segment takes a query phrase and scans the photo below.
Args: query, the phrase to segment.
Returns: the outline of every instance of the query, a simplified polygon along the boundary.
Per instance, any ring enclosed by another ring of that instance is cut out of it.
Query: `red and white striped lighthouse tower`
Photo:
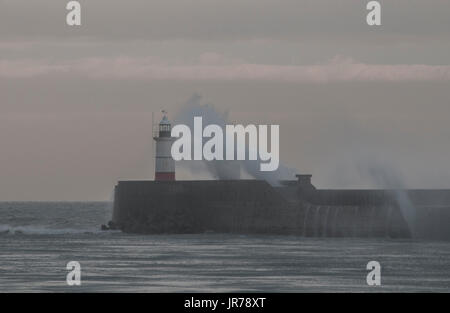
[[[173,142],[176,138],[171,137],[171,125],[168,119],[165,111],[163,111],[163,117],[158,126],[157,131],[153,138],[156,142],[155,165],[155,181],[175,181],[175,163],[172,157],[171,152],[171,147]]]

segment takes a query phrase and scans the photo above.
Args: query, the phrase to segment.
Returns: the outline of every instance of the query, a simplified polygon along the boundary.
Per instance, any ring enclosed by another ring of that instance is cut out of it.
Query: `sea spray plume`
[[[416,214],[417,216],[416,208],[409,196],[406,190],[407,188],[402,177],[402,175],[391,166],[385,164],[383,165],[377,162],[372,162],[364,164],[360,163],[358,165],[358,171],[361,177],[369,179],[377,188],[389,190],[392,194],[397,205],[400,209],[409,227],[413,237],[417,237],[417,229],[416,225],[417,221]]]
[[[261,161],[258,156],[257,160],[233,161],[181,161],[181,165],[189,167],[194,174],[196,170],[204,168],[203,164],[206,164],[206,168],[214,179],[239,179],[242,175],[247,174],[251,177],[258,179],[265,180],[272,185],[278,185],[280,180],[287,179],[293,179],[297,171],[282,164],[281,163],[276,171],[268,172],[260,171],[260,165]],[[213,105],[209,104],[202,104],[202,98],[200,94],[194,93],[184,105],[182,109],[175,117],[175,124],[184,124],[193,129],[194,116],[201,116],[203,120],[203,125],[214,124],[220,126],[225,134],[225,126],[232,123],[229,122],[228,112],[222,113],[215,109]],[[246,154],[248,155],[249,149],[247,141],[246,144]],[[224,153],[226,153],[226,146],[224,146]]]
[[[182,110],[176,115],[174,120],[175,124],[186,124],[190,129],[194,129],[194,116],[202,116],[204,125],[211,124],[219,125],[224,130],[228,117],[228,113],[220,113],[210,105],[207,104],[201,105],[201,96],[196,93],[189,98],[183,106]],[[189,168],[193,174],[205,171],[206,170],[213,179],[240,179],[240,170],[235,168],[240,164],[236,161],[203,161],[191,160],[189,161],[180,161],[179,165]]]

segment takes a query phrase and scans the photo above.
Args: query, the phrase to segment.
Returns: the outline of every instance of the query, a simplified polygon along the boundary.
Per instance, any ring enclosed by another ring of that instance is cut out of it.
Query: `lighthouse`
[[[172,157],[171,152],[171,147],[173,142],[176,138],[171,137],[171,125],[168,119],[165,111],[163,111],[163,117],[159,124],[157,129],[153,137],[156,142],[155,163],[155,181],[175,181],[175,163]]]

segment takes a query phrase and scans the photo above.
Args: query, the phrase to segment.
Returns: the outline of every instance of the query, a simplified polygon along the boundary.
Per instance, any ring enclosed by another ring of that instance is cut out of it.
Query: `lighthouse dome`
[[[165,114],[159,124],[162,125],[170,125],[170,123],[166,115]]]

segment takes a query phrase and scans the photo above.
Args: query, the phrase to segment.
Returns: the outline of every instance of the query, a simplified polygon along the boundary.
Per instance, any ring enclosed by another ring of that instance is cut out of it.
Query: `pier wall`
[[[205,232],[234,233],[289,234],[316,237],[382,237],[409,238],[411,233],[401,210],[387,194],[355,191],[349,193],[336,191],[310,191],[306,194],[294,186],[274,188],[264,181],[254,180],[218,180],[214,181],[184,181],[168,182],[146,181],[120,181],[115,188],[115,199],[113,217],[113,223],[125,232],[136,233],[200,233]]]

